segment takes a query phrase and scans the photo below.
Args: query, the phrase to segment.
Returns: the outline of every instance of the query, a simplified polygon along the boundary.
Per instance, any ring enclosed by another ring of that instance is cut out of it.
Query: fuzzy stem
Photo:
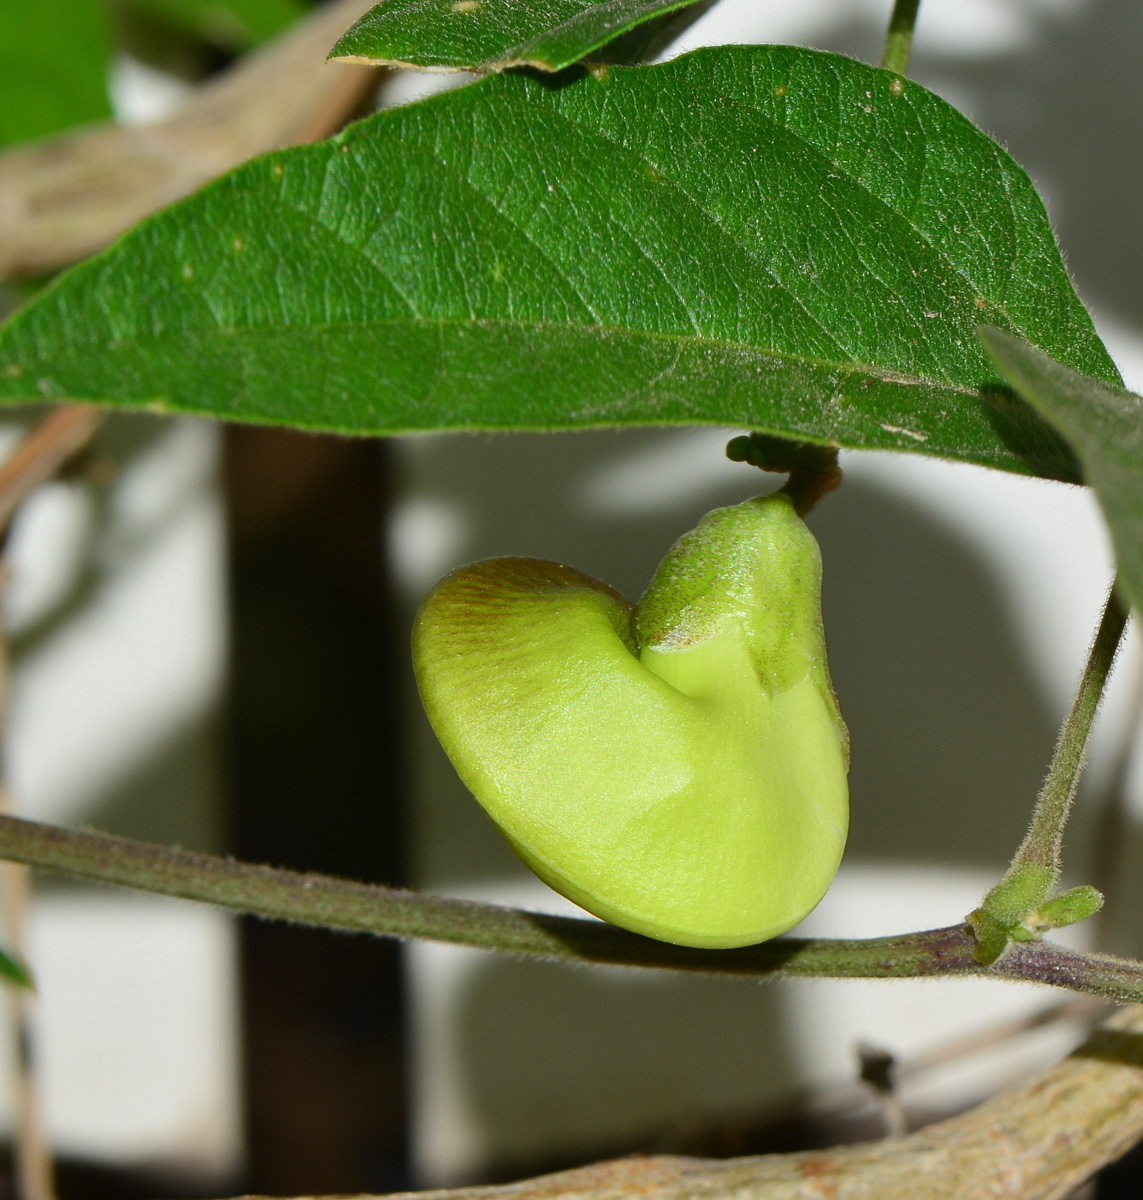
[[[1128,613],[1112,587],[1069,714],[1062,728],[1048,775],[1036,803],[1028,832],[1014,858],[1006,878],[1021,868],[1038,868],[1050,872],[1053,884],[1059,875],[1064,831],[1084,764],[1092,726],[1126,627]]]
[[[880,66],[901,75],[906,73],[910,56],[913,34],[921,0],[895,0],[881,60]]]
[[[968,925],[869,939],[779,939],[732,951],[705,951],[658,942],[598,921],[547,915],[250,864],[98,833],[73,831],[0,815],[0,857],[96,881],[215,904],[234,911],[328,928],[438,941],[538,958],[755,977],[901,978],[944,975],[977,975],[1048,984],[1119,1001],[1143,1001],[1143,964],[1101,955],[1082,955],[1048,942],[1013,945],[991,966],[977,962],[975,937]]]

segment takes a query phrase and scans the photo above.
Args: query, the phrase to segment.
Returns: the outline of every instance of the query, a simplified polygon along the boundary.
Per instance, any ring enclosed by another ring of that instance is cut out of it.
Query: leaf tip
[[[978,327],[976,331],[976,336],[989,354],[1001,353],[1019,340],[1009,333],[996,326],[985,324]]]

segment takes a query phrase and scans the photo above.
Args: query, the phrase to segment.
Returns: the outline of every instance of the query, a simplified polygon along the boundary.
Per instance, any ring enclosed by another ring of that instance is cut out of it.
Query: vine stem
[[[920,4],[920,0],[895,0],[882,55],[880,66],[901,75],[906,73],[910,56],[914,30]]]
[[[87,446],[105,419],[105,414],[98,408],[88,405],[65,405],[53,409],[26,437],[0,468],[0,534],[8,526],[17,509],[34,489],[52,478],[73,458]]]
[[[1050,871],[1053,883],[1060,875],[1063,836],[1086,758],[1092,726],[1125,631],[1128,614],[1113,585],[1109,595],[1069,714],[1061,730],[1047,777],[1036,802],[1029,829],[1014,858],[1005,878],[1009,878],[1021,868],[1034,867]]]
[[[873,939],[779,939],[732,951],[705,951],[658,942],[595,920],[561,917],[245,863],[99,833],[72,831],[0,814],[0,858],[110,884],[210,903],[233,911],[328,928],[403,938],[418,938],[547,959],[753,977],[895,978],[972,975],[1043,983],[1120,1002],[1143,1001],[1143,963],[1094,954],[1081,954],[1049,942],[1013,944],[991,965],[977,962],[975,937],[967,924]]]

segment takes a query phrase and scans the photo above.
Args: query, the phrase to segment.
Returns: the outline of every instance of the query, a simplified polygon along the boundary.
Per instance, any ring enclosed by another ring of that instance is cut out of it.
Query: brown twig
[[[43,1119],[34,1016],[31,997],[19,989],[10,998],[11,1032],[15,1047],[16,1120],[15,1147],[16,1195],[22,1200],[52,1200],[55,1194],[53,1161]],[[104,420],[104,412],[87,404],[56,407],[35,426],[0,467],[0,537],[7,528],[18,508],[33,490],[53,477],[86,447]],[[31,899],[31,870],[9,861],[0,867],[0,908],[6,943],[22,963],[28,962],[27,923]],[[16,807],[8,785],[4,739],[7,730],[10,673],[7,640],[0,630],[0,813],[10,815]]]
[[[0,534],[6,529],[18,507],[34,489],[52,478],[77,454],[87,446],[106,416],[100,409],[89,405],[68,405],[53,409],[32,431],[0,467]]]
[[[104,413],[94,406],[70,405],[53,408],[29,433],[0,467],[0,536],[5,531],[19,507],[35,488],[51,479],[88,445],[104,420]],[[52,1200],[55,1194],[53,1162],[43,1120],[34,1017],[30,996],[19,990],[11,998],[11,1024],[15,1047],[17,1108],[16,1115],[15,1164],[19,1200]],[[7,944],[22,962],[27,963],[27,921],[31,898],[31,871],[25,866],[8,862],[0,870],[0,905]],[[0,630],[0,813],[10,815],[16,806],[7,783],[6,757],[3,742],[7,727],[10,673],[7,641]]]
[[[1143,1135],[1143,1009],[1135,1007],[1117,1015],[1061,1063],[964,1114],[903,1137],[836,1149],[718,1161],[668,1156],[629,1158],[503,1186],[422,1192],[421,1200],[615,1200],[632,1195],[654,1196],[655,1200],[824,1200],[959,1200],[963,1197],[988,1197],[992,1200],[1061,1200],[1102,1166],[1118,1158]]]
[[[130,129],[103,122],[65,135],[14,149],[0,156],[0,278],[52,271],[100,250],[133,224],[255,155],[282,146],[313,141],[335,131],[355,109],[376,75],[370,68],[325,62],[325,55],[341,33],[370,6],[369,0],[341,0],[324,6],[268,46],[245,57],[218,79],[201,86],[183,108],[170,119]]]
[[[897,1089],[897,1061],[894,1055],[882,1046],[862,1041],[856,1050],[859,1067],[859,1077],[862,1083],[872,1095],[880,1112],[886,1137],[899,1137],[907,1133],[907,1121],[904,1107]]]
[[[858,1076],[843,1082],[791,1092],[759,1108],[712,1114],[704,1120],[688,1121],[648,1139],[644,1148],[647,1153],[674,1153],[726,1158],[747,1153],[760,1136],[767,1145],[776,1130],[812,1128],[815,1141],[822,1136],[833,1139],[831,1144],[847,1144],[867,1140],[871,1133],[869,1118],[876,1111],[886,1125],[885,1114],[867,1081]],[[1098,1020],[1106,1020],[1114,1010],[1107,1003],[1092,997],[1080,996],[1058,1001],[1023,1017],[993,1021],[968,1034],[935,1043],[914,1055],[893,1058],[891,1082],[898,1091],[907,1132],[934,1123],[933,1106],[913,1093],[916,1083],[952,1064],[959,1064],[1003,1045],[1010,1045],[1029,1034],[1059,1022],[1075,1023],[1083,1027],[1071,1041],[1074,1046],[1088,1036]],[[989,1076],[996,1081],[992,1093],[1023,1084],[1040,1066],[1030,1066],[1025,1055],[1007,1064],[999,1074],[990,1069]],[[971,1105],[947,1110],[947,1116],[964,1111]],[[982,1091],[976,1102],[988,1094]]]

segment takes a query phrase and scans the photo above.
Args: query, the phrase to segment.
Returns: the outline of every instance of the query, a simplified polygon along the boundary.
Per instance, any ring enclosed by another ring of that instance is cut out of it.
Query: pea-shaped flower
[[[761,942],[791,928],[817,905],[836,873],[846,838],[848,739],[829,679],[820,611],[821,554],[785,492],[712,512],[671,548],[637,607],[592,577],[557,563],[521,558],[497,558],[460,568],[438,584],[417,613],[413,641],[414,666],[428,717],[460,776],[524,862],[554,889],[607,921],[662,940],[695,947],[726,948]]]

